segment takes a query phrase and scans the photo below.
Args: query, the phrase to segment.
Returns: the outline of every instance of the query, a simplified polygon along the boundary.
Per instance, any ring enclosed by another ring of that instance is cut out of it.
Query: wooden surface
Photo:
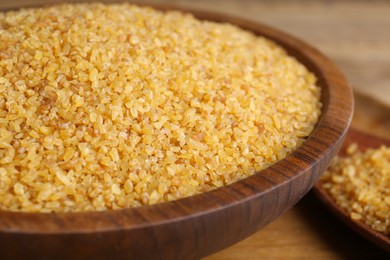
[[[386,29],[390,28],[390,3],[385,1],[273,1],[247,0],[216,0],[212,1],[202,0],[194,1],[182,0],[151,1],[154,2],[174,2],[175,4],[228,13],[266,23],[291,33],[314,45],[336,61],[346,74],[355,89],[379,99],[385,104],[389,99],[390,65],[389,42],[390,34]],[[206,259],[362,259],[370,257],[372,259],[382,259],[386,257],[385,253],[356,234],[334,217],[313,195],[309,194],[294,207],[268,226],[252,236],[233,246],[209,257]],[[388,130],[390,126],[390,110],[385,106],[380,105],[374,100],[358,95],[356,99],[356,107],[353,125],[358,128],[384,136],[388,135]],[[21,0],[17,1],[1,0],[0,8],[7,8],[26,3],[30,4],[57,1],[33,0]]]

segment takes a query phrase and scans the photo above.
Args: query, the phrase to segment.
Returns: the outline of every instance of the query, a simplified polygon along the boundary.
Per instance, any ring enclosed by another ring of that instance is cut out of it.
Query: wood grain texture
[[[322,188],[321,183],[316,183],[314,190],[316,194],[331,211],[340,219],[350,227],[360,234],[364,237],[381,247],[390,253],[390,237],[375,231],[361,221],[353,221],[350,217],[348,212],[342,208],[337,204],[326,190]],[[369,148],[378,148],[382,145],[390,146],[390,139],[381,138],[376,136],[371,135],[351,128],[340,151],[340,155],[345,155],[346,148],[353,143],[359,143],[359,150],[364,151]]]
[[[314,131],[303,145],[283,160],[260,172],[244,180],[213,191],[172,202],[130,209],[100,212],[77,213],[36,214],[0,212],[0,255],[9,258],[52,258],[60,256],[64,258],[97,258],[170,259],[174,258],[189,259],[196,259],[220,250],[247,237],[271,222],[292,206],[305,195],[328,165],[340,147],[352,117],[353,105],[352,92],[345,79],[335,65],[315,49],[301,41],[263,25],[232,17],[199,11],[192,11],[196,16],[202,19],[230,22],[276,41],[308,67],[318,77],[322,92],[323,109],[321,117]],[[165,5],[162,9],[172,9]]]

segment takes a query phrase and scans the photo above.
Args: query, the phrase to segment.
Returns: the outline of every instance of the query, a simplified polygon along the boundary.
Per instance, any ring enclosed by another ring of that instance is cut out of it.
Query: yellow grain
[[[164,12],[128,4],[65,4],[49,7],[6,12],[0,14],[0,210],[50,212],[57,212],[113,209],[153,204],[181,198],[216,188],[244,178],[281,159],[302,143],[311,132],[320,114],[320,88],[316,86],[315,77],[301,64],[273,42],[232,25],[198,20],[191,15],[173,11]]]
[[[369,149],[364,152],[359,151],[358,145],[354,143],[347,148],[347,156],[338,158],[335,162],[324,175],[321,180],[322,185],[342,208],[349,212],[350,216],[353,220],[361,220],[375,230],[390,235],[390,148],[383,146],[377,149]]]

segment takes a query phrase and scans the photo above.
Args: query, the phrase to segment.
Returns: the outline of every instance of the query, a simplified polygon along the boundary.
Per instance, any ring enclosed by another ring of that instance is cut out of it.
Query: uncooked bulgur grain
[[[333,198],[335,202],[348,212],[353,220],[358,220],[362,221],[373,229],[388,235],[390,234],[390,148],[385,146],[375,149],[368,149],[364,152],[359,151],[358,145],[355,143],[348,147],[346,157],[337,158],[333,165],[331,166],[321,179],[321,185]]]
[[[0,13],[0,210],[36,212],[55,212],[115,209],[164,202],[210,190],[241,179],[281,159],[303,142],[313,129],[320,113],[320,88],[315,85],[315,76],[273,42],[231,25],[197,20],[191,15],[173,11],[167,12],[126,4],[75,4]]]

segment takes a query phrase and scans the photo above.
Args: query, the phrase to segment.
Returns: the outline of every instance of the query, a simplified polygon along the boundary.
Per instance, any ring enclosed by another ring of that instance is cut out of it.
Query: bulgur
[[[361,220],[374,230],[390,235],[390,148],[385,146],[375,149],[369,149],[364,152],[359,151],[357,143],[355,143],[348,147],[346,157],[337,158],[335,162],[324,175],[321,180],[322,187],[332,196],[336,203],[348,212],[352,220]]]
[[[214,189],[246,177],[281,159],[303,142],[313,129],[320,113],[320,89],[315,83],[315,76],[301,64],[273,42],[231,25],[197,20],[191,15],[174,11],[164,12],[128,4],[73,4],[0,13],[0,210],[35,212],[58,212],[114,209],[159,203]]]

